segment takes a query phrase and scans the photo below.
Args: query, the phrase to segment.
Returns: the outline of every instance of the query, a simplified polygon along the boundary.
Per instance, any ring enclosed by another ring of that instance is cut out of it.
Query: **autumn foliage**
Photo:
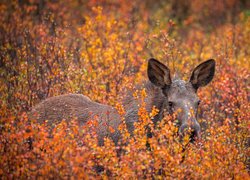
[[[24,0],[10,2],[4,0],[0,5],[0,172],[0,179],[54,178],[59,179],[108,178],[125,179],[140,178],[153,179],[249,179],[250,111],[249,98],[250,40],[250,5],[247,1],[235,0],[216,1],[206,0],[202,1],[196,0],[160,1],[156,2],[151,0],[143,1],[104,0],[98,1],[93,0],[83,1],[69,0],[52,1]],[[80,93],[86,95],[94,101],[115,106],[122,117],[124,113],[122,100],[127,92],[147,79],[146,71],[147,61],[151,56],[159,59],[171,69],[172,73],[183,75],[183,79],[188,80],[192,69],[201,61],[211,58],[216,60],[216,71],[214,80],[210,85],[198,92],[201,102],[199,113],[199,121],[202,127],[202,139],[193,144],[188,142],[188,136],[181,141],[178,136],[174,118],[166,116],[155,128],[150,119],[157,114],[157,109],[147,112],[143,101],[146,95],[143,89],[134,92],[134,97],[141,100],[139,111],[140,121],[136,126],[133,139],[129,135],[123,122],[120,127],[122,134],[121,146],[117,146],[109,139],[105,139],[105,146],[98,146],[95,131],[91,131],[96,125],[94,120],[80,128],[74,119],[70,122],[62,121],[51,133],[46,123],[40,124],[33,120],[28,120],[28,113],[34,105],[49,97],[70,93]],[[148,123],[152,129],[153,137],[147,138],[145,127]]]

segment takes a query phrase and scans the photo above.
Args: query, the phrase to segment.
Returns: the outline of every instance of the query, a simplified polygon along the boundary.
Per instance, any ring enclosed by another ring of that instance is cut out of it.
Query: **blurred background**
[[[200,61],[210,57],[220,61],[227,61],[232,58],[237,59],[242,52],[249,54],[249,30],[250,2],[246,0],[172,0],[160,1],[147,0],[143,1],[137,0],[132,1],[116,0],[59,0],[46,1],[42,0],[22,0],[14,1],[2,0],[0,6],[0,34],[0,53],[1,93],[2,106],[12,106],[19,103],[21,110],[29,110],[32,105],[47,97],[64,93],[75,92],[86,94],[98,101],[112,103],[126,82],[138,81],[141,77],[140,71],[145,76],[145,68],[147,59],[154,57],[169,65],[173,73],[177,70],[188,74],[192,67]]]

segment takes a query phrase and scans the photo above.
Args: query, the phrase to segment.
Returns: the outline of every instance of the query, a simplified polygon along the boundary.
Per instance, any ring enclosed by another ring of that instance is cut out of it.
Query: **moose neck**
[[[147,97],[145,99],[146,104],[146,108],[147,112],[151,112],[153,108],[154,107],[158,109],[159,111],[157,115],[155,116],[153,120],[154,124],[155,124],[163,118],[164,114],[164,110],[166,110],[166,106],[167,107],[165,103],[167,102],[166,99],[167,98],[163,93],[161,88],[157,87],[151,83],[149,82],[145,84],[146,94],[147,92]]]
[[[163,118],[164,111],[166,108],[166,104],[163,102],[166,102],[166,96],[162,93],[162,89],[158,87],[157,87],[150,82],[148,82],[143,85],[143,87],[138,88],[139,90],[145,88],[147,96],[144,100],[146,104],[146,109],[149,114],[155,106],[159,111],[157,115],[155,116],[153,120],[154,124],[155,124]],[[124,101],[124,105],[126,112],[125,119],[127,126],[128,129],[131,134],[133,134],[134,126],[134,122],[138,122],[139,121],[138,112],[141,102],[136,99],[133,96],[131,92],[125,99]]]

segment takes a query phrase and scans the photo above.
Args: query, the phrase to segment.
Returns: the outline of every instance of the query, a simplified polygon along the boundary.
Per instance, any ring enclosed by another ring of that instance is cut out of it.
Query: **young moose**
[[[192,141],[196,138],[200,138],[200,126],[197,120],[197,111],[200,101],[196,93],[199,87],[206,86],[213,78],[215,70],[215,61],[211,59],[202,63],[194,69],[188,82],[178,79],[171,80],[169,68],[157,60],[152,58],[148,62],[148,70],[147,70],[149,81],[145,85],[147,96],[145,100],[147,112],[150,112],[154,105],[159,111],[152,121],[156,123],[161,120],[166,112],[170,114],[176,112],[177,114],[179,134],[182,136],[187,130],[191,130],[190,140]],[[82,125],[90,120],[97,119],[99,123],[97,127],[97,132],[99,145],[103,145],[103,141],[104,137],[110,137],[117,145],[120,135],[118,128],[121,122],[120,117],[116,109],[110,106],[97,103],[92,101],[87,96],[76,94],[68,94],[49,98],[35,106],[31,112],[30,118],[37,119],[41,124],[44,120],[48,120],[49,125],[53,126],[55,124],[59,122],[63,119],[70,120],[76,117],[80,125]],[[124,99],[124,107],[126,111],[125,120],[127,128],[132,136],[134,129],[134,123],[138,121],[138,102],[131,96],[129,96]],[[109,130],[110,125],[115,131],[111,133]]]

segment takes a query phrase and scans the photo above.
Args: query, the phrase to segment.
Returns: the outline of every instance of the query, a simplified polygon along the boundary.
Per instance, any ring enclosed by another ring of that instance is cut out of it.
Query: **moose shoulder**
[[[154,105],[159,111],[158,115],[154,117],[153,122],[156,123],[161,120],[166,112],[170,114],[177,112],[179,134],[182,136],[187,130],[191,130],[190,138],[192,141],[200,137],[200,126],[197,120],[197,111],[200,101],[196,93],[199,87],[207,85],[213,78],[215,70],[215,61],[211,59],[202,63],[194,69],[188,82],[178,79],[171,79],[170,71],[169,68],[157,60],[152,58],[148,62],[148,70],[147,70],[149,81],[144,86],[148,96],[145,98],[147,112],[150,112]],[[76,94],[68,94],[49,98],[40,103],[33,108],[30,114],[30,118],[37,119],[39,123],[47,120],[49,125],[53,126],[63,119],[68,120],[75,118],[77,118],[80,125],[82,125],[90,120],[97,118],[98,123],[97,130],[99,144],[103,146],[103,141],[104,137],[110,137],[117,145],[120,135],[118,128],[121,122],[121,118],[115,108],[107,105],[97,103],[92,101],[87,96]],[[138,121],[138,102],[131,96],[126,96],[123,102],[124,107],[126,112],[125,117],[127,128],[132,136],[134,129],[134,123]],[[114,131],[110,133],[109,129],[110,125]],[[176,112],[179,108],[181,111]]]

